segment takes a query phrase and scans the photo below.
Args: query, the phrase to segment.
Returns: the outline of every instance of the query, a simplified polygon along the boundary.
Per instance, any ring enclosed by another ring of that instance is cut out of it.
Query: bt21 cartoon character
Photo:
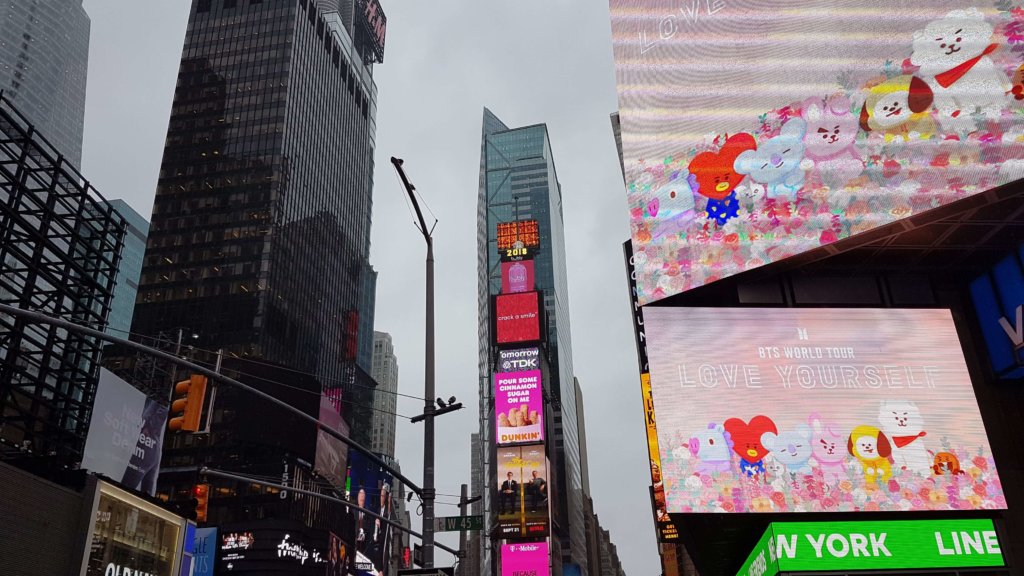
[[[848,439],[847,451],[860,462],[867,486],[877,486],[878,482],[885,483],[892,477],[892,470],[889,458],[891,454],[891,446],[886,436],[876,427],[865,425],[860,425],[853,429]]]
[[[693,190],[696,186],[696,179],[694,175],[682,171],[674,175],[670,181],[659,188],[652,195],[646,206],[646,212],[654,220],[655,224],[651,233],[653,238],[675,235],[685,230],[694,215],[694,205]]]
[[[812,98],[803,102],[801,115],[807,123],[804,139],[806,157],[814,162],[814,168],[820,176],[823,183],[831,188],[840,188],[863,171],[864,163],[855,146],[855,141],[859,128],[858,118],[852,113],[850,100],[844,95],[838,94],[826,99]]]
[[[933,92],[927,83],[917,76],[901,75],[869,87],[860,116],[860,127],[866,132],[874,131],[885,135],[886,142],[897,140],[909,140],[913,134],[922,139],[929,138],[935,131],[935,125],[931,117],[931,108],[933,101]]]
[[[940,19],[930,22],[925,28],[914,33],[911,60],[929,84],[935,96],[934,104],[940,124],[947,130],[958,131],[958,126],[949,126],[979,111],[991,120],[997,119],[1008,100],[1007,94],[1012,89],[1006,74],[988,57],[999,45],[992,43],[993,26],[985,21],[984,15],[974,7],[964,10],[953,10]]]
[[[954,476],[964,474],[964,471],[961,469],[959,459],[953,453],[947,452],[939,452],[934,455],[932,470],[934,475],[939,476],[947,474]]]
[[[813,414],[808,418],[813,434],[811,439],[812,457],[814,462],[822,472],[823,478],[826,483],[835,483],[846,477],[845,468],[847,453],[843,449],[843,442],[845,438],[837,432],[837,425],[833,423],[823,423],[819,414]]]
[[[786,466],[773,456],[772,453],[768,453],[763,460],[766,474],[769,479],[776,479],[789,480]]]
[[[729,432],[720,424],[709,423],[706,429],[699,432],[689,439],[689,447],[691,454],[699,459],[696,471],[701,473],[722,472],[729,472],[731,468],[732,453],[734,443]]]
[[[780,197],[795,198],[796,193],[804,186],[805,174],[801,165],[804,158],[804,138],[807,126],[806,121],[800,118],[791,118],[782,127],[778,135],[761,143],[758,148],[742,152],[735,161],[734,168],[737,173],[748,175],[753,181],[767,185],[767,198],[776,198]]]
[[[932,465],[932,459],[929,455],[922,439],[927,433],[923,430],[924,422],[917,407],[913,402],[905,401],[881,401],[879,409],[879,420],[881,428],[892,442],[892,457],[894,466],[898,469],[905,469],[920,475],[928,475]]]
[[[734,192],[745,176],[735,171],[735,162],[738,156],[744,152],[756,149],[756,142],[753,136],[747,133],[739,133],[728,137],[717,152],[706,151],[697,154],[691,161],[687,169],[696,177],[697,185],[694,190],[707,198],[707,210],[709,218],[715,220],[717,224],[722,225],[737,216],[739,207]]]
[[[812,455],[812,449],[811,445],[812,431],[809,426],[801,424],[792,431],[785,431],[779,434],[768,432],[762,435],[761,442],[770,452],[773,458],[784,465],[790,474],[811,474],[813,470],[809,462]]]
[[[732,449],[741,458],[740,465],[741,471],[751,477],[763,477],[765,470],[763,459],[770,452],[762,443],[761,438],[767,433],[778,434],[776,424],[768,417],[763,415],[756,415],[748,423],[738,418],[730,418],[724,422],[724,429],[729,433],[734,444]]]

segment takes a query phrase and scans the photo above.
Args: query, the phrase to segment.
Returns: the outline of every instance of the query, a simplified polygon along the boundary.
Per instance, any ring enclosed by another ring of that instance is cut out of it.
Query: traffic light
[[[201,523],[207,521],[208,504],[210,489],[210,484],[197,484],[193,489],[193,498],[195,515],[194,518],[196,521]]]
[[[171,418],[167,424],[170,431],[189,431],[194,432],[198,431],[207,384],[207,377],[200,375],[192,375],[190,379],[177,382],[174,389],[174,399],[171,406]]]

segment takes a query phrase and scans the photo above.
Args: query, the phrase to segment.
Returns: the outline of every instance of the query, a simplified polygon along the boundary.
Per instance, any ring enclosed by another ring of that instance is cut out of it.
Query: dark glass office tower
[[[572,362],[565,249],[561,194],[546,125],[542,124],[510,129],[488,110],[484,109],[483,122],[477,228],[478,251],[479,379],[481,398],[480,443],[483,454],[481,464],[487,471],[486,484],[475,488],[487,498],[484,509],[495,510],[488,487],[496,485],[496,463],[492,460],[494,440],[493,388],[490,364],[489,298],[501,290],[501,272],[496,241],[497,223],[531,219],[539,221],[540,248],[534,259],[536,289],[543,292],[547,327],[548,358],[554,382],[545,385],[553,397],[547,401],[555,406],[554,421],[548,432],[553,437],[554,453],[549,453],[557,480],[558,506],[552,513],[557,532],[553,537],[560,544],[562,564],[577,563],[586,574],[586,539],[575,387]],[[483,570],[490,571],[495,550],[485,543]]]
[[[81,160],[90,29],[90,20],[80,0],[17,0],[0,4],[0,89],[36,129],[74,166],[80,166]]]
[[[197,361],[213,362],[208,351],[220,349],[242,372],[255,373],[255,367],[272,365],[280,383],[291,373],[311,374],[323,388],[342,388],[341,401],[346,408],[362,402],[360,391],[372,399],[372,381],[358,360],[361,351],[372,351],[372,297],[375,275],[369,265],[376,89],[371,69],[381,54],[362,11],[346,24],[337,12],[321,12],[311,0],[194,0],[190,14],[155,200],[132,331],[149,337],[183,334]],[[195,452],[190,434],[171,435],[166,458],[178,465],[216,455],[224,465],[246,461],[227,445],[251,443],[252,438],[240,433],[216,434],[218,423],[233,418],[259,419],[243,396],[227,396],[213,412],[214,435],[195,442],[210,442],[210,450]],[[354,437],[369,440],[368,409],[346,414]],[[247,454],[271,454],[249,445]],[[282,474],[278,457],[271,473]]]

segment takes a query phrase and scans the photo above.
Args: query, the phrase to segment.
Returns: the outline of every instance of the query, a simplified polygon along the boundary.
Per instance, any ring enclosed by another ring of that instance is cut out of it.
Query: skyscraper
[[[496,485],[496,464],[493,458],[493,429],[495,416],[491,410],[492,386],[489,303],[491,295],[498,294],[501,288],[501,271],[497,248],[497,223],[530,219],[537,220],[540,232],[540,248],[533,260],[535,288],[543,293],[547,330],[546,339],[551,372],[550,382],[545,384],[555,416],[549,432],[554,449],[550,454],[557,491],[557,508],[552,510],[553,524],[557,529],[551,538],[560,544],[562,564],[576,563],[586,572],[586,545],[582,481],[570,334],[567,279],[561,193],[546,125],[540,124],[511,129],[485,107],[483,118],[477,228],[478,249],[479,379],[481,398],[481,445],[485,456],[482,465],[487,471],[485,486]],[[494,548],[485,551],[484,571],[491,570]],[[491,492],[482,486],[478,488],[489,500]],[[486,509],[496,509],[488,502]]]
[[[304,388],[332,389],[358,442],[368,441],[371,381],[368,364],[372,327],[366,328],[375,277],[369,264],[376,98],[372,64],[380,61],[383,42],[383,14],[374,0],[357,3],[376,8],[353,12],[346,23],[337,12],[321,12],[311,0],[193,0],[154,205],[132,331],[149,337],[181,331],[193,336],[194,360],[212,362],[210,351],[220,349],[239,371],[276,394],[292,393],[273,382],[304,380]],[[238,429],[215,434],[195,444],[173,434],[165,451],[168,460],[182,465],[213,456],[229,464],[240,456],[229,447],[255,441]],[[311,462],[312,443],[294,446],[295,437],[268,440],[267,450],[248,449],[279,474],[284,451]],[[257,416],[244,395],[219,396],[212,422],[227,418],[252,421]],[[161,482],[174,481],[165,473]]]
[[[80,0],[21,0],[5,3],[0,9],[0,90],[61,155],[78,168],[81,162],[90,26],[90,21]]]
[[[371,450],[394,458],[396,421],[398,378],[398,364],[390,334],[375,331],[373,341],[372,376],[377,385],[374,391],[374,409],[372,419]]]
[[[149,223],[125,202],[119,199],[106,202],[128,223],[117,274],[114,296],[105,332],[116,337],[127,338],[131,324],[136,298],[149,227]]]

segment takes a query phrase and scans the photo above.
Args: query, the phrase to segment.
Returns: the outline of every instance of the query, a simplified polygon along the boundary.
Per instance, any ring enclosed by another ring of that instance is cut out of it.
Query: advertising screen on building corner
[[[550,573],[549,566],[549,549],[546,541],[532,542],[531,543],[505,544],[501,546],[501,576],[546,576]]]
[[[632,240],[637,259],[639,298],[643,304],[795,255],[1024,177],[1024,10],[999,0],[609,0],[610,6]]]
[[[494,403],[496,427],[495,441],[498,446],[544,442],[544,429],[543,416],[544,412],[541,370],[526,370],[528,371],[494,373]]]
[[[653,399],[657,412],[657,429],[668,512],[673,513],[899,511],[1006,509],[1006,503],[950,311],[938,309],[683,308],[647,307],[645,311]]]
[[[505,344],[536,341],[540,339],[541,330],[540,323],[540,300],[538,291],[507,294],[500,294],[494,297],[495,339],[497,344]]]

